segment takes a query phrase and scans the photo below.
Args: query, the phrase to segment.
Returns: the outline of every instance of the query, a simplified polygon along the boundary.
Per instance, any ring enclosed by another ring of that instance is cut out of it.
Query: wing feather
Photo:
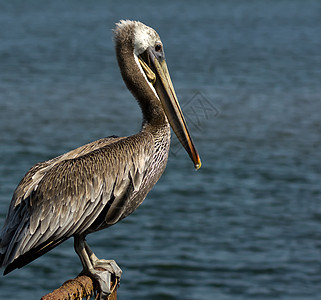
[[[0,235],[0,265],[7,266],[8,272],[15,268],[22,266],[46,252],[73,235],[80,235],[90,231],[90,227],[95,223],[98,229],[103,221],[110,225],[119,220],[122,212],[125,208],[132,192],[138,190],[143,181],[145,172],[153,155],[153,136],[147,133],[125,138],[108,138],[83,146],[49,161],[37,164],[26,174],[15,191],[3,229]],[[111,215],[102,221],[100,216],[106,207],[111,211]]]

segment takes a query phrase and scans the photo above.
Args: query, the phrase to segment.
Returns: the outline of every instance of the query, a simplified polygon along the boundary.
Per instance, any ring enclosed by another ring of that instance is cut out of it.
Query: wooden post
[[[86,297],[88,300],[95,293],[97,294],[98,287],[96,283],[93,279],[88,276],[79,274],[76,278],[67,281],[63,283],[61,287],[46,295],[41,298],[41,300],[68,300],[81,299]],[[112,275],[111,285],[110,289],[112,291],[107,300],[117,300],[117,290],[119,283],[119,279]]]

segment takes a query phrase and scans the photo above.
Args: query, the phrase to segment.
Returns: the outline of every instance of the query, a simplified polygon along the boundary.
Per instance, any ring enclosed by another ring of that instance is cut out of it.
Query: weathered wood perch
[[[96,283],[93,279],[85,275],[80,274],[75,278],[67,281],[63,283],[61,287],[46,295],[41,298],[41,300],[70,300],[86,298],[89,299],[92,295],[97,294],[98,285]],[[114,276],[112,276],[110,289],[113,292],[109,295],[108,300],[117,300],[117,289],[119,284],[119,280]]]

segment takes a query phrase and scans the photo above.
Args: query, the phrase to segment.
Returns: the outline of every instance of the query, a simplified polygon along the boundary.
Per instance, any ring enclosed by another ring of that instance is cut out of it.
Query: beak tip
[[[194,165],[196,171],[200,169],[202,164],[201,163],[200,158]]]

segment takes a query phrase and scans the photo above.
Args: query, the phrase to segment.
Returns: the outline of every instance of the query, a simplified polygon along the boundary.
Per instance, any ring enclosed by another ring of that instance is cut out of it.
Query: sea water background
[[[115,58],[111,29],[119,19],[137,19],[157,29],[164,43],[170,72],[204,166],[197,173],[185,152],[175,142],[164,175],[143,204],[135,213],[116,226],[88,237],[89,242],[98,256],[116,260],[124,270],[118,299],[320,299],[321,285],[321,187],[320,144],[321,122],[321,2],[312,0],[250,1],[107,1],[8,1],[0,0],[0,221],[2,225],[13,192],[22,177],[34,163],[51,158],[90,141],[113,134],[130,135],[140,130],[141,114],[135,101],[123,84]],[[27,266],[0,279],[0,299],[38,299],[78,273],[81,267],[70,240]]]

